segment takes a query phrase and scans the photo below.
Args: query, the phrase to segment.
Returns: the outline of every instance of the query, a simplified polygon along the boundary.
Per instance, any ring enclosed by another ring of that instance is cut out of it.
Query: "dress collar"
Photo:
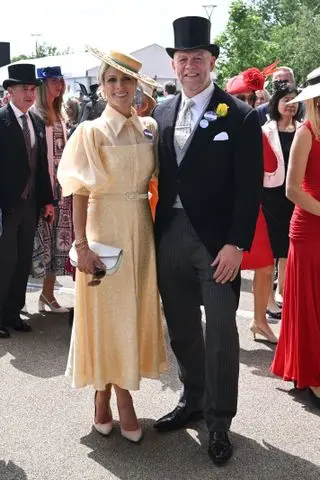
[[[125,125],[131,124],[141,133],[143,133],[143,128],[140,120],[134,108],[132,108],[132,113],[131,117],[127,118],[112,107],[108,103],[103,113],[103,116],[115,135],[118,136]]]

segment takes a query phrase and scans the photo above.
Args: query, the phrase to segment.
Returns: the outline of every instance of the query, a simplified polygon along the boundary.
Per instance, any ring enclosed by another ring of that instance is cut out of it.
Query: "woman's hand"
[[[77,249],[78,259],[78,269],[82,272],[87,274],[91,274],[93,275],[96,269],[105,269],[106,267],[97,254],[90,250],[88,246],[81,246],[83,248]]]

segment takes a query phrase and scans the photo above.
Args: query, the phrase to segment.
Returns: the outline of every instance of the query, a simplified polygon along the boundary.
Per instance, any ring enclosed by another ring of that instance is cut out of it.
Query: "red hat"
[[[227,92],[232,95],[245,93],[248,92],[253,92],[258,90],[262,90],[264,87],[265,78],[258,68],[253,67],[245,71],[230,79],[227,84],[226,89]]]

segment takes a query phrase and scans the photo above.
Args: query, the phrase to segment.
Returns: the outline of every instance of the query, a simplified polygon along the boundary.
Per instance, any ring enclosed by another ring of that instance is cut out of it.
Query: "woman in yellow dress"
[[[137,81],[143,79],[139,72],[142,63],[132,57],[113,51],[107,55],[95,49],[89,50],[102,61],[99,73],[99,79],[102,92],[108,103],[104,112],[98,119],[80,124],[68,142],[59,165],[58,177],[65,196],[73,194],[75,243],[78,256],[78,269],[76,277],[74,321],[67,370],[67,375],[72,376],[72,385],[77,388],[92,384],[96,391],[94,427],[102,434],[107,435],[112,431],[112,413],[110,407],[110,399],[113,388],[116,394],[122,435],[135,443],[141,439],[142,433],[133,405],[129,390],[138,390],[141,377],[158,378],[160,373],[166,370],[166,358],[161,321],[159,298],[157,287],[152,218],[148,201],[148,189],[149,181],[156,169],[156,154],[157,126],[154,120],[148,117],[140,118],[132,107]],[[100,258],[88,247],[91,240],[123,249],[123,257],[118,271],[112,275],[104,277],[99,285],[93,287],[88,285],[96,268],[104,268]]]

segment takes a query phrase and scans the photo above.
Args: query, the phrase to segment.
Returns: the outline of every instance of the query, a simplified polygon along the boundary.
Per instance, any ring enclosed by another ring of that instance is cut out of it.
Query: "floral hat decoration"
[[[230,79],[227,84],[226,89],[227,92],[232,95],[241,94],[249,92],[254,92],[259,90],[263,90],[265,85],[265,81],[267,77],[275,72],[277,68],[279,61],[277,61],[265,68],[261,71],[255,67],[250,68],[240,73],[236,76]]]

